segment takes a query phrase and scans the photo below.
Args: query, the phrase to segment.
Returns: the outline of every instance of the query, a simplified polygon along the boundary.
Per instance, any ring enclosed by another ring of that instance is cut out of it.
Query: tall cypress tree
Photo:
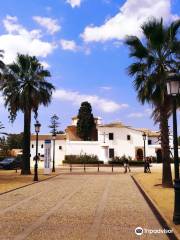
[[[51,124],[49,126],[50,130],[51,129],[50,133],[55,134],[59,133],[58,132],[58,128],[60,124],[59,122],[59,118],[55,113],[51,118]]]
[[[82,102],[81,106],[79,110],[78,116],[77,129],[77,134],[81,139],[85,141],[92,140],[92,138],[93,132],[96,126],[94,121],[94,117],[92,113],[92,108],[90,103],[88,102]]]

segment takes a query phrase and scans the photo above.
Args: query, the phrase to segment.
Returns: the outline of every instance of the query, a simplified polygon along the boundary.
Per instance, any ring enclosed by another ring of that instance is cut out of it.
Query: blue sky
[[[156,1],[146,0],[55,0],[38,0],[34,1],[30,0],[6,0],[1,3],[0,22],[0,48],[5,50],[4,62],[9,63],[15,59],[17,52],[32,54],[37,56],[45,67],[49,69],[52,75],[51,81],[57,87],[51,105],[47,108],[41,107],[39,111],[39,119],[42,124],[42,134],[49,131],[48,126],[50,118],[54,113],[59,116],[62,130],[71,122],[71,117],[77,114],[81,102],[88,99],[92,104],[94,115],[102,117],[104,122],[117,121],[122,121],[127,124],[137,127],[145,127],[155,129],[159,128],[153,125],[153,121],[150,119],[151,107],[147,105],[143,106],[137,101],[136,94],[133,88],[132,79],[127,76],[126,69],[131,62],[128,56],[128,50],[123,41],[126,35],[136,35],[142,38],[140,27],[143,22],[148,18],[153,16],[164,17],[166,24],[177,18],[180,11],[180,3],[176,0],[160,0]],[[23,117],[21,113],[18,114],[16,121],[12,124],[8,122],[8,112],[4,109],[3,102],[1,98],[0,110],[1,108],[1,115],[0,119],[5,126],[8,132],[19,132],[23,130]],[[32,117],[32,124],[35,122]]]

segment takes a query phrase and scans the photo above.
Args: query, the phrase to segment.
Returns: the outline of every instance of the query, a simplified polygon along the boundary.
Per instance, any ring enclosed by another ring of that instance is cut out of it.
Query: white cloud
[[[50,6],[46,6],[45,9],[48,13],[52,11],[52,7]]]
[[[72,8],[79,7],[80,7],[82,0],[67,0],[66,2],[71,5]]]
[[[41,26],[45,28],[48,31],[46,32],[52,35],[61,30],[61,27],[58,23],[57,19],[53,19],[48,17],[35,16],[34,15],[33,20]]]
[[[50,68],[50,66],[46,61],[42,61],[40,62],[41,64],[45,69]]]
[[[2,95],[0,95],[0,106],[4,105],[4,99]]]
[[[142,118],[146,115],[144,113],[136,112],[132,113],[131,113],[127,116],[130,118]]]
[[[145,113],[146,115],[151,116],[152,114],[153,109],[149,108],[147,108],[146,110],[145,108]]]
[[[61,39],[60,42],[61,48],[64,50],[72,51],[76,52],[79,48],[77,45],[75,41],[71,40],[69,40]]]
[[[89,47],[85,46],[83,46],[77,45],[75,41],[74,40],[70,40],[62,39],[60,41],[60,45],[63,50],[68,51],[76,52],[78,51],[83,52],[87,55],[89,55],[91,52]]]
[[[34,29],[30,31],[28,31],[25,27],[18,23],[18,21],[17,17],[7,16],[6,17],[3,21],[3,24],[7,33],[0,36],[0,42],[1,50],[2,48],[5,52],[4,57],[4,62],[8,64],[8,63],[12,63],[15,59],[17,55],[17,53],[35,55],[33,56],[42,57],[46,57],[56,48],[55,44],[50,42],[44,41],[42,40],[41,31],[37,29]]]
[[[84,31],[81,35],[85,42],[91,42],[93,41],[98,42],[102,42],[110,40],[123,40],[126,35],[136,35],[140,37],[142,36],[142,33],[140,27],[148,18],[154,17],[159,18],[163,17],[166,22],[173,20],[178,16],[171,14],[171,0],[160,0],[156,1],[148,0],[127,0],[120,9],[116,15],[105,21],[103,25],[99,26],[95,26],[91,25],[86,27]]]
[[[112,87],[110,86],[103,86],[99,88],[106,91],[108,91],[112,90]]]
[[[129,118],[139,118],[150,117],[152,113],[152,109],[148,108],[143,111],[141,112],[134,112],[129,114],[128,117]]]
[[[94,107],[102,111],[107,113],[111,113],[115,112],[124,108],[126,108],[129,106],[126,104],[120,104],[114,101],[102,98],[96,95],[90,95],[82,94],[78,92],[73,91],[69,91],[62,89],[58,89],[54,94],[54,98],[58,100],[67,101],[71,102],[76,105],[80,105],[82,101],[87,101],[91,103],[93,107]]]

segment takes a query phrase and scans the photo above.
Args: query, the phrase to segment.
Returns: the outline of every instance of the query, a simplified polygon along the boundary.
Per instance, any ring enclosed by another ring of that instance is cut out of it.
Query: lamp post
[[[36,135],[36,155],[35,159],[34,174],[34,181],[38,181],[38,135],[40,131],[41,124],[37,121],[36,121],[35,125],[34,123]]]
[[[173,135],[174,155],[174,167],[175,173],[174,186],[175,196],[174,203],[174,207],[173,222],[176,224],[180,224],[180,187],[179,168],[178,148],[177,125],[177,120],[176,109],[177,105],[176,100],[177,95],[180,94],[180,75],[176,73],[171,73],[168,75],[167,82],[167,93],[172,97],[173,103]]]
[[[146,173],[147,169],[146,171],[147,165],[145,161],[146,157],[146,138],[147,136],[145,132],[144,132],[142,136],[143,137],[144,145],[144,152],[143,156],[144,162],[144,173]]]
[[[52,172],[55,172],[55,142],[56,138],[56,134],[55,131],[52,135],[53,141],[53,165]]]
[[[146,138],[147,136],[145,132],[144,132],[142,136],[143,137],[144,145],[144,160],[145,162],[146,154]]]

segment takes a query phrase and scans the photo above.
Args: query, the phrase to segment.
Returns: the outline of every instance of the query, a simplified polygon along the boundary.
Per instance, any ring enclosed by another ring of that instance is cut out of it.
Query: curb
[[[131,176],[131,177],[139,190],[143,196],[149,206],[157,219],[161,225],[164,229],[172,229],[173,231],[173,233],[171,234],[166,234],[167,237],[171,240],[178,240],[180,239],[180,235],[174,227],[170,226],[170,223],[164,215],[157,205],[151,198],[147,192],[145,190],[137,181],[134,177],[135,176]]]
[[[30,183],[16,188],[10,190],[0,193],[0,196],[14,191],[27,187],[32,185],[35,184],[41,183],[41,182],[49,180],[58,176],[62,174],[60,173],[58,174],[57,174],[48,178],[35,182]]]

